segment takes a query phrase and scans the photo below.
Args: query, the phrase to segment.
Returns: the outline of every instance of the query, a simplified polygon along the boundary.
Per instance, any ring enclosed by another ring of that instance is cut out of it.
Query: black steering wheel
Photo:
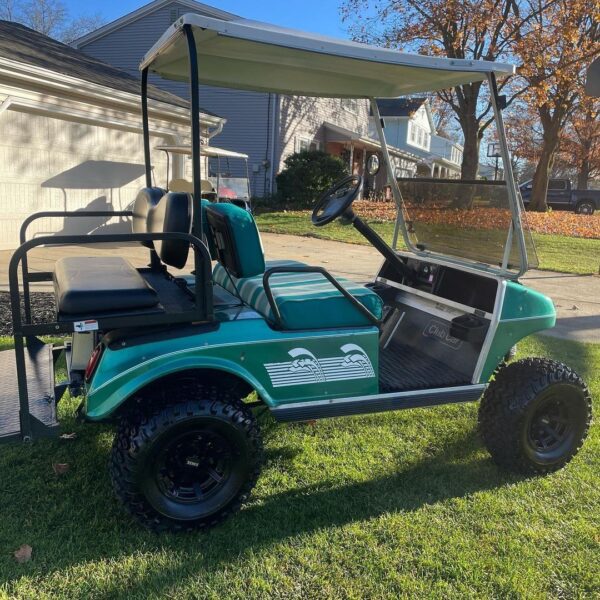
[[[333,221],[342,215],[352,204],[358,195],[363,185],[363,180],[362,176],[356,175],[350,175],[339,181],[321,197],[314,208],[311,219],[314,226],[323,226]]]

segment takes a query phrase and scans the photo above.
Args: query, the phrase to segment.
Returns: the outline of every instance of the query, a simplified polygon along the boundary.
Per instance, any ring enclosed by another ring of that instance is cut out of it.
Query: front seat
[[[271,322],[276,321],[263,285],[263,276],[266,268],[277,266],[306,266],[296,261],[278,261],[265,264],[264,255],[259,233],[252,215],[245,210],[232,204],[212,204],[206,207],[206,216],[212,235],[218,261],[213,272],[213,281],[238,297],[245,303]],[[273,296],[281,315],[281,327],[288,330],[317,329],[372,326],[372,322],[350,302],[320,273],[277,273],[270,277],[269,281]],[[338,282],[377,318],[382,319],[383,301],[377,294],[367,287],[343,278],[337,278]]]

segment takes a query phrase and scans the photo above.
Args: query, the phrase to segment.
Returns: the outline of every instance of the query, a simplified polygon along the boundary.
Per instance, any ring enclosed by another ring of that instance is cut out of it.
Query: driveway
[[[600,343],[600,276],[584,276],[532,270],[523,279],[524,283],[552,298],[557,309],[558,318],[556,327],[545,333],[564,339]],[[318,266],[323,266],[333,273],[358,281],[368,281],[372,279],[384,260],[372,247],[289,235],[263,233],[262,237],[267,259],[281,258],[295,260]],[[95,248],[54,248],[39,248],[29,261],[31,270],[52,270],[52,263],[61,256],[70,255],[93,255],[103,252]],[[148,260],[147,251],[138,246],[119,249],[119,254],[125,256],[136,266],[143,266]],[[8,290],[8,264],[12,251],[0,250],[0,291]],[[45,283],[34,286],[39,291],[51,291],[51,284]],[[185,268],[189,271],[192,267],[191,263]]]

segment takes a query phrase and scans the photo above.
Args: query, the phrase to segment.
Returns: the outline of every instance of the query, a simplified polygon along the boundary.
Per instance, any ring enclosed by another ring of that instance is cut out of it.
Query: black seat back
[[[159,202],[149,207],[147,217],[146,229],[148,233],[190,233],[192,221],[192,197],[188,193],[170,192],[163,195]],[[190,245],[189,241],[175,240],[156,240],[153,245],[162,262],[175,268],[182,268],[186,265]]]
[[[140,190],[135,200],[133,208],[132,229],[132,233],[147,233],[147,219],[149,210],[156,207],[163,196],[165,195],[166,191],[159,187],[147,187]],[[150,248],[154,247],[152,242],[143,242],[144,245]]]

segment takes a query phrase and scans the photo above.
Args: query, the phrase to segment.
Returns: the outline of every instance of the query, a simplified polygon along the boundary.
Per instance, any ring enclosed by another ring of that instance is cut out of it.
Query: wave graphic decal
[[[288,352],[293,361],[264,364],[274,388],[281,387],[369,378],[376,377],[371,361],[365,351],[359,346],[355,344],[346,344],[339,349],[344,353],[337,357],[317,359],[311,352],[304,348],[294,348]]]

